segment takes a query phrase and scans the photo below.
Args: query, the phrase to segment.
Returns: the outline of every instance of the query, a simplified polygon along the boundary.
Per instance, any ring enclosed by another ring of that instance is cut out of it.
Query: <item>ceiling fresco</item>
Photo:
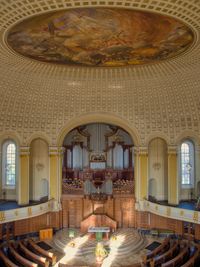
[[[7,38],[8,45],[17,52],[23,55],[40,61],[52,63],[71,65],[94,66],[109,66],[113,67],[118,66],[136,65],[157,62],[177,56],[188,49],[193,42],[194,38],[193,34],[190,28],[181,22],[173,18],[158,14],[134,10],[109,8],[81,8],[77,9],[65,10],[40,15],[30,18],[14,26],[9,32]]]

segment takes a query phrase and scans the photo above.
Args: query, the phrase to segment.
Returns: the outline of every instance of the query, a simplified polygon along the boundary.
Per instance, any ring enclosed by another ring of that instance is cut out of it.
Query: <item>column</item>
[[[179,203],[178,190],[179,192],[178,171],[178,160],[177,147],[175,146],[172,146],[168,147],[168,203],[173,205],[177,205]]]
[[[20,169],[19,174],[18,193],[18,204],[21,205],[25,205],[29,204],[29,160],[30,154],[29,147],[20,147]]]
[[[195,160],[194,164],[195,162],[194,178],[194,194],[195,196],[199,196],[200,192],[200,186],[197,184],[200,183],[200,179],[199,175],[200,171],[200,147],[199,145],[195,145],[195,153],[194,155],[195,159],[193,160]]]
[[[135,147],[134,150],[134,159],[135,165],[134,163],[135,179],[135,193],[136,201],[143,200],[148,197],[148,148],[146,147]]]
[[[61,197],[62,193],[62,167],[63,155],[63,151],[64,151],[62,147],[51,147],[49,148],[50,164],[50,199],[55,199],[59,205]]]

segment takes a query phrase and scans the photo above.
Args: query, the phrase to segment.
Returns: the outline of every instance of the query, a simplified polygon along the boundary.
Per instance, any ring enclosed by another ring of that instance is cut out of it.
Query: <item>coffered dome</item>
[[[140,140],[140,145],[146,145],[150,137],[154,134],[166,136],[170,144],[175,144],[178,137],[185,133],[193,135],[199,135],[200,127],[200,119],[199,115],[200,105],[199,99],[200,69],[200,47],[199,40],[200,18],[200,0],[132,0],[114,1],[40,0],[1,0],[0,5],[0,92],[1,96],[0,111],[0,132],[5,133],[15,132],[26,145],[31,135],[38,132],[45,134],[53,145],[58,142],[58,137],[69,122],[75,118],[91,114],[101,114],[115,117],[125,121],[128,125],[136,130]],[[58,44],[53,42],[50,46],[47,36],[50,37],[55,34],[60,46],[56,48],[60,53],[51,52],[52,47]],[[80,29],[83,25],[88,26],[89,34],[85,33],[87,27],[83,29],[83,33],[77,37],[77,27],[80,34]],[[104,26],[109,16],[111,20],[107,34]],[[126,31],[131,22],[135,27],[132,33]],[[123,38],[115,35],[120,28]],[[68,52],[63,54],[63,46],[67,47]],[[109,36],[113,26],[113,39]],[[139,21],[134,21],[134,17],[140,17]],[[56,64],[67,60],[67,64]],[[71,13],[70,19],[64,16]],[[142,29],[144,34],[136,33]],[[102,48],[103,39],[106,46]],[[51,15],[51,21],[46,19]],[[91,25],[86,21],[92,20]],[[63,35],[65,39],[61,42]]]

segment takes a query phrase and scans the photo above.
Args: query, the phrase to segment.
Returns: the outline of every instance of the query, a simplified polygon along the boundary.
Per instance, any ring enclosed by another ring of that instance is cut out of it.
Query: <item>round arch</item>
[[[37,132],[35,133],[34,133],[29,137],[27,142],[27,146],[30,146],[32,142],[33,141],[37,139],[41,139],[46,142],[49,147],[50,142],[51,143],[50,139],[45,133],[41,132]]]
[[[185,131],[181,133],[176,139],[176,141],[175,141],[177,146],[181,144],[180,143],[184,140],[189,139],[196,145],[200,145],[200,139],[199,137],[195,132],[191,131]]]
[[[0,142],[1,146],[2,144],[5,140],[12,140],[16,143],[17,147],[20,147],[22,143],[20,136],[19,137],[18,133],[9,131],[7,132],[5,132],[0,135]]]
[[[119,126],[128,132],[132,138],[135,146],[139,146],[142,144],[141,143],[138,132],[134,127],[130,125],[130,123],[126,120],[112,114],[104,113],[94,113],[90,114],[87,114],[76,117],[71,119],[61,131],[59,135],[57,140],[57,144],[58,146],[62,146],[65,137],[69,132],[70,131],[78,126],[85,124],[94,123],[104,123],[113,124]]]
[[[146,142],[146,146],[148,147],[151,141],[156,138],[159,138],[165,141],[168,146],[169,144],[169,140],[167,136],[163,133],[159,132],[152,134],[147,137]]]

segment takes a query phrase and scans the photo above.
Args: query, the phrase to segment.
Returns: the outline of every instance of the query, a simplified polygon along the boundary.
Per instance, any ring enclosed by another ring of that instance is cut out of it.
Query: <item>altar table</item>
[[[103,237],[103,232],[104,234],[105,232],[105,236],[104,237],[107,239],[109,239],[110,227],[98,227],[90,226],[88,229],[88,233],[90,233],[90,237],[91,239],[93,235],[95,232],[96,239],[97,241],[101,241]]]

